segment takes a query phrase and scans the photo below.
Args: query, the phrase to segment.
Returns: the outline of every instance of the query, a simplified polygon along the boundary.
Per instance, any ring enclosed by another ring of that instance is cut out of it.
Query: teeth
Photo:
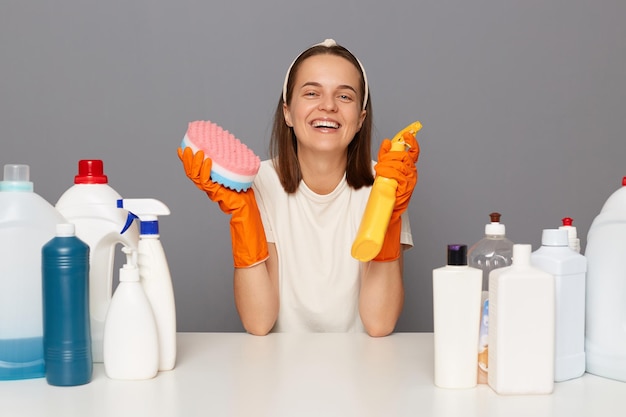
[[[313,122],[312,121],[312,126],[315,127],[321,127],[332,128],[336,129],[339,128],[339,124],[335,122],[326,120],[317,120]]]

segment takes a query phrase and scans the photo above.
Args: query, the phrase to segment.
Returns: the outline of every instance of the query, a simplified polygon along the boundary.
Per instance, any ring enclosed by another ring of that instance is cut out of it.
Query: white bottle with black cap
[[[559,382],[579,377],[585,373],[585,281],[587,266],[587,261],[585,257],[569,246],[568,230],[558,229],[544,229],[542,235],[542,246],[531,254],[531,264],[544,271],[553,274],[555,279],[555,381]]]
[[[447,245],[447,265],[433,270],[433,307],[434,329],[434,384],[442,388],[470,388],[477,385],[478,332],[480,321],[482,277],[482,270],[467,265],[467,245]]]

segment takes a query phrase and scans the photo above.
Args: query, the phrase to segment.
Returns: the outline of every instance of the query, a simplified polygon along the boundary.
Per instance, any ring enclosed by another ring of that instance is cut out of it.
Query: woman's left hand
[[[396,194],[396,201],[392,217],[395,218],[399,217],[408,207],[412,193],[418,179],[418,175],[416,165],[420,151],[419,145],[414,135],[409,132],[404,132],[403,138],[407,146],[406,151],[391,151],[391,141],[388,139],[383,140],[378,155],[378,161],[375,167],[377,176],[393,179],[398,183]]]

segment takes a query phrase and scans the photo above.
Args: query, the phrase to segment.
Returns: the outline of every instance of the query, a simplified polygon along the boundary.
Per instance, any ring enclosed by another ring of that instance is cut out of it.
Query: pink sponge
[[[194,121],[189,123],[187,131],[181,143],[181,148],[190,147],[194,153],[200,150],[204,151],[205,158],[212,158],[211,180],[237,191],[247,190],[251,186],[260,166],[260,158],[244,144],[228,131],[223,129],[218,125],[209,121]]]

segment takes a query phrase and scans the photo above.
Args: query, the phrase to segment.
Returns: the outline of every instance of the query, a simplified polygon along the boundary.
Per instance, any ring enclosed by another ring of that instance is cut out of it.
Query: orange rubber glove
[[[210,175],[212,162],[210,158],[204,159],[204,151],[199,151],[194,154],[188,147],[183,150],[178,147],[178,155],[182,162],[187,176],[192,180],[199,189],[203,190],[212,201],[216,202],[224,213],[231,215],[230,228],[232,249],[235,268],[243,268],[252,266],[266,260],[269,256],[266,238],[254,193],[252,188],[241,192],[237,192],[210,180]]]
[[[375,167],[377,176],[394,179],[398,184],[396,191],[396,201],[381,250],[373,260],[378,262],[397,260],[400,256],[401,215],[408,207],[418,176],[416,165],[420,152],[419,145],[414,135],[406,131],[402,136],[409,148],[405,151],[390,151],[392,142],[388,139],[383,140],[378,155],[378,161]]]

